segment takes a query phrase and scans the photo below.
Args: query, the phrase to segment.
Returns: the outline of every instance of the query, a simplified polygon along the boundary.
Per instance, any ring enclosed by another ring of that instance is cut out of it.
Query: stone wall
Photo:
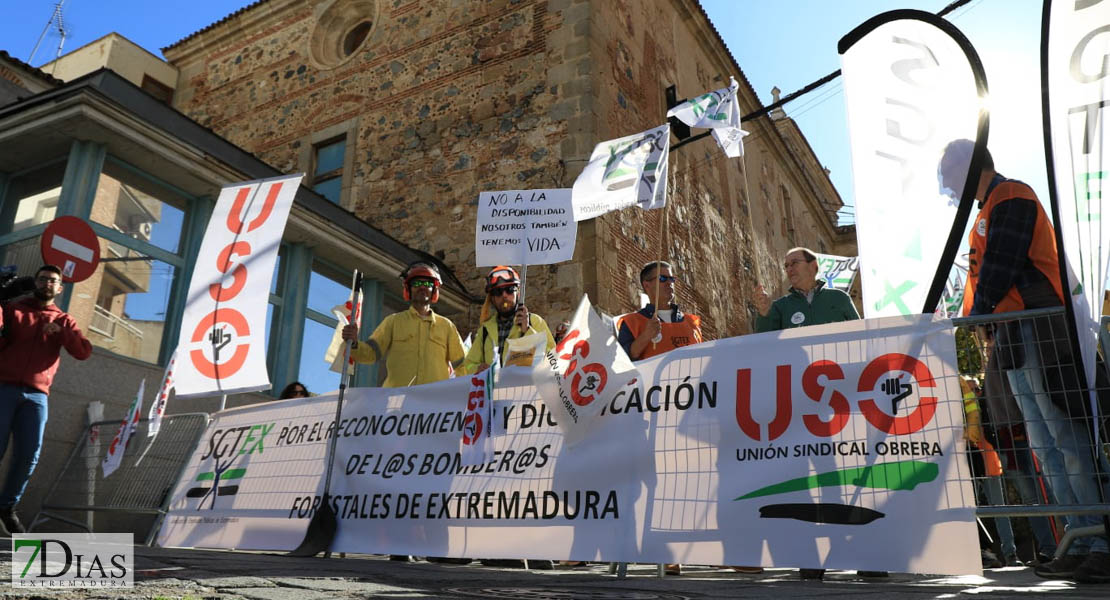
[[[614,1],[558,0],[491,0],[487,2],[334,0],[309,1],[273,0],[236,14],[163,51],[180,72],[175,105],[185,113],[284,171],[311,170],[311,144],[346,135],[348,155],[342,205],[406,244],[439,256],[474,293],[481,293],[484,268],[475,268],[473,245],[476,199],[480,191],[571,186],[597,142],[655,127],[665,120],[665,87],[676,84],[680,98],[727,86],[729,74],[743,78],[694,0]],[[631,209],[580,224],[574,261],[528,268],[528,305],[552,323],[568,317],[584,291],[607,313],[638,309],[636,274],[643,263],[664,254],[679,266],[681,300],[703,317],[709,338],[749,332],[748,296],[757,280],[779,288],[782,252],[795,244],[833,251],[838,239],[817,198],[831,191],[812,184],[828,177],[796,156],[768,116],[751,123],[746,159],[726,159],[710,138],[692,143],[671,153],[670,200],[666,212]],[[359,12],[374,22],[365,42],[350,56],[336,58],[328,43],[354,24],[347,15]],[[753,91],[742,81],[743,112],[760,108]],[[464,335],[477,323],[459,323]]]

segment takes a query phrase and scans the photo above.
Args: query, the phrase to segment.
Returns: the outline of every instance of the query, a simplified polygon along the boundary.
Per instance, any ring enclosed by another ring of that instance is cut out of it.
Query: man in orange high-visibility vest
[[[970,140],[955,140],[946,146],[937,171],[942,192],[958,200],[966,185],[974,185],[980,210],[969,233],[970,259],[963,307],[965,315],[1001,313],[1062,305],[1065,297],[1060,277],[1055,233],[1044,209],[1029,185],[999,175],[988,151],[978,180],[966,181],[974,145]],[[1105,504],[1109,490],[1102,489],[1092,451],[1089,417],[1084,411],[1082,402],[1068,402],[1068,391],[1075,392],[1078,384],[1064,380],[1076,369],[1075,357],[1052,358],[1065,368],[1043,369],[1050,358],[1042,353],[1034,320],[1027,318],[1001,325],[996,337],[999,345],[995,350],[1011,364],[1002,364],[1024,418],[1031,446],[1041,463],[1058,501],[1062,504]],[[1036,568],[1036,575],[1049,578],[1071,578],[1081,582],[1110,583],[1110,554],[1105,536],[1091,536],[1075,540],[1067,554]],[[1067,518],[1069,528],[1101,524],[1101,517],[1080,515]],[[1100,469],[1104,476],[1110,468],[1104,464]],[[1053,354],[1072,354],[1067,349]]]

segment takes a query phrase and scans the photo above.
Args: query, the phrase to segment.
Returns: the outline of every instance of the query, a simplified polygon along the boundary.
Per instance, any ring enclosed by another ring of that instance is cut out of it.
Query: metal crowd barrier
[[[93,512],[107,512],[157,515],[144,543],[150,546],[166,512],[172,491],[208,424],[208,413],[186,413],[165,416],[157,437],[147,438],[147,419],[142,419],[123,457],[121,465],[105,479],[101,465],[120,424],[118,419],[95,422],[87,426],[55,480],[29,530],[49,520],[62,521],[91,533],[93,529]],[[81,520],[63,515],[58,512],[85,512],[85,519]]]
[[[1038,555],[1062,557],[1071,545],[1090,536],[1107,535],[1106,515],[1110,515],[1110,445],[1106,444],[1110,412],[1110,366],[1100,359],[1095,381],[1090,382],[1099,399],[1093,412],[1087,391],[1080,386],[1081,357],[1074,356],[1068,339],[1065,310],[1061,307],[954,319],[960,375],[976,397],[979,415],[971,415],[977,405],[969,404],[965,393],[969,463],[979,499],[978,517],[993,518],[1003,554],[1014,553],[1012,517],[1026,517]],[[1110,317],[1103,317],[1099,345],[1110,349]]]

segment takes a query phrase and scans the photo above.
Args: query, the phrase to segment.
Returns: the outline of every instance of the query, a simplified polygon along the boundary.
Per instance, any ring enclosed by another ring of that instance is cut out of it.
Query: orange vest
[[[1034,233],[1028,252],[1028,256],[1034,267],[1045,276],[1062,302],[1063,296],[1058,264],[1055,233],[1042,206],[1031,189],[1021,182],[1007,180],[1000,183],[992,190],[977,217],[969,235],[970,251],[968,277],[964,293],[962,315],[967,316],[972,308],[979,275],[979,267],[985,252],[991,213],[996,206],[1010,199],[1026,199],[1034,201],[1038,213],[1034,228]],[[1019,311],[1025,308],[1023,299],[1016,285],[1010,288],[994,309],[995,313]]]
[[[661,354],[680,347],[702,342],[703,341],[700,329],[700,318],[694,314],[685,313],[681,322],[676,323],[666,322],[662,323],[660,340],[647,346],[640,357],[634,360],[640,360]],[[628,327],[634,338],[639,337],[649,318],[638,312],[633,312],[619,318],[617,324],[617,331],[623,324]]]

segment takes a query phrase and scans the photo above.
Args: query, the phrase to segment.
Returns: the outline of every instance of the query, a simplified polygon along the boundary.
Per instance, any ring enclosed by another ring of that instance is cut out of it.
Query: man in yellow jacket
[[[463,357],[462,341],[452,320],[435,313],[430,306],[438,301],[442,279],[437,268],[430,263],[416,262],[409,265],[400,275],[403,282],[403,298],[410,302],[410,309],[387,316],[363,343],[358,340],[357,324],[346,325],[342,331],[342,339],[352,341],[351,356],[358,363],[373,363],[385,358],[387,374],[383,387],[400,387],[430,383],[447,379],[453,366],[459,365]],[[467,565],[471,559],[428,557],[428,561]],[[391,555],[391,560],[407,562],[414,559],[409,555]]]
[[[507,364],[507,341],[536,333],[542,333],[547,337],[546,350],[552,350],[555,345],[554,339],[544,319],[529,312],[524,304],[518,302],[519,296],[520,278],[515,269],[505,266],[496,266],[487,274],[486,283],[487,296],[480,317],[482,323],[460,369],[460,373],[478,373],[489,367],[493,359],[495,345],[499,348],[503,364]],[[521,363],[532,364],[530,360]]]
[[[342,332],[342,338],[353,342],[351,352],[354,361],[362,363],[373,363],[384,358],[388,375],[382,387],[399,387],[424,384],[444,380],[450,376],[451,366],[457,366],[463,357],[462,342],[453,321],[434,312],[430,306],[438,301],[441,278],[435,266],[427,263],[417,262],[412,264],[401,274],[404,298],[411,303],[408,310],[387,316],[365,342],[359,342],[357,325],[347,325]]]

